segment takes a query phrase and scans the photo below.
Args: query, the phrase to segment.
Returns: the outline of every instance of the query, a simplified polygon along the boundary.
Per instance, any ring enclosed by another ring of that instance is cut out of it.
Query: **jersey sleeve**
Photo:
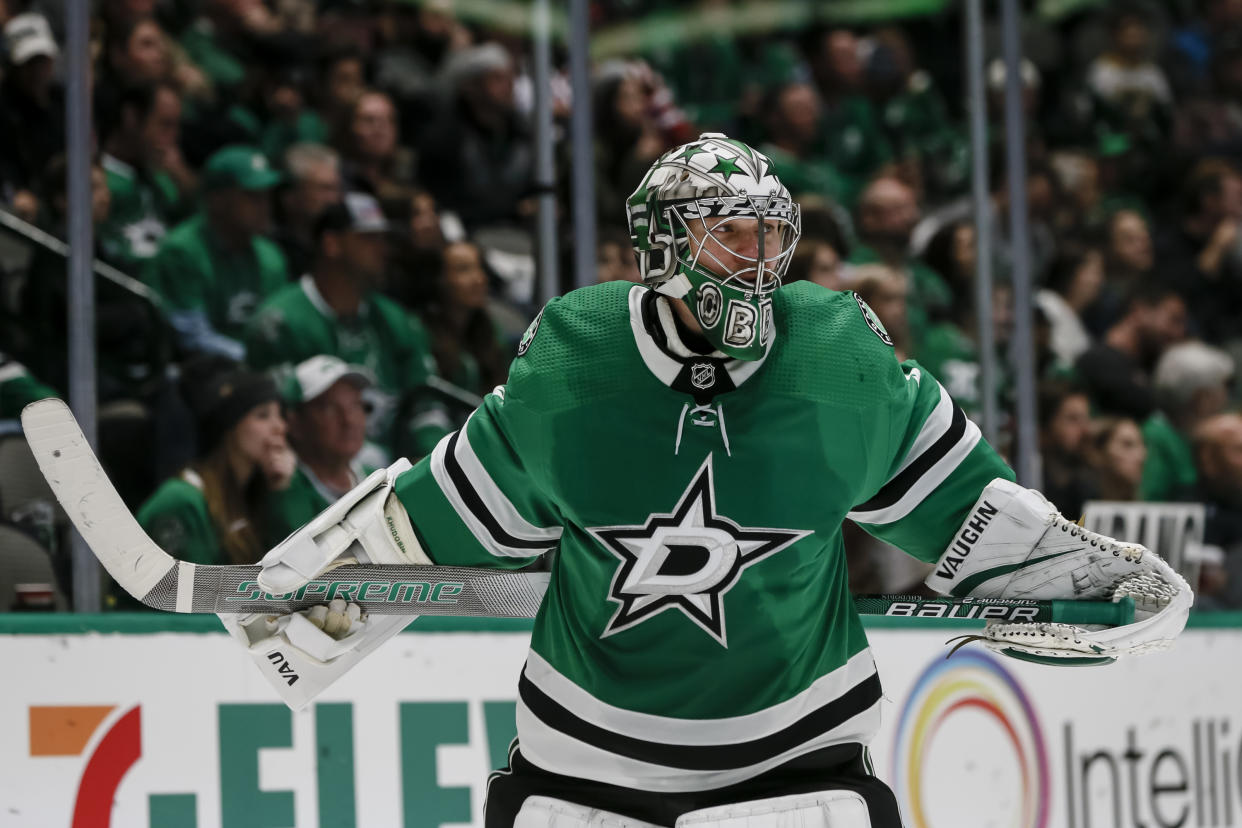
[[[997,477],[1014,480],[1013,473],[935,378],[913,360],[901,363],[891,360],[892,368],[881,381],[889,383],[891,394],[887,417],[878,417],[875,460],[869,464],[865,497],[847,515],[865,530],[927,563],[938,559],[987,484]]]
[[[543,432],[537,414],[507,385],[488,395],[462,428],[445,436],[426,457],[396,480],[396,490],[427,553],[437,564],[521,569],[558,546],[562,531],[561,518],[556,505],[540,484],[540,458],[546,456]]]

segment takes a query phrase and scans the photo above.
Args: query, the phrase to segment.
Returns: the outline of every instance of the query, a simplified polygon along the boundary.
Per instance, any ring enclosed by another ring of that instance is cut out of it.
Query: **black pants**
[[[488,785],[485,810],[485,828],[511,828],[525,800],[531,796],[545,796],[588,807],[611,812],[661,826],[673,826],[679,816],[695,810],[727,804],[794,794],[834,790],[851,790],[861,795],[869,809],[872,828],[902,828],[895,796],[885,783],[868,772],[863,747],[857,744],[828,747],[797,758],[744,782],[713,790],[679,793],[660,793],[637,790],[547,772],[528,761],[516,746],[510,751],[510,767],[492,775]]]

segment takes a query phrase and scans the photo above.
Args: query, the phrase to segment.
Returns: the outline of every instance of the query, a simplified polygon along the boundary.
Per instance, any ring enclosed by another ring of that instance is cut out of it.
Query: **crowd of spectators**
[[[105,433],[111,404],[147,418],[150,450],[103,461],[128,466],[124,494],[160,541],[201,561],[250,561],[269,543],[396,455],[421,456],[469,412],[469,401],[503,381],[518,338],[539,305],[534,286],[535,155],[530,124],[534,96],[529,37],[486,18],[462,17],[452,0],[98,0],[93,17],[94,139],[92,210],[97,256],[154,291],[155,301],[101,279],[98,294],[99,385]],[[1070,3],[1060,17],[1027,16],[1022,74],[1034,304],[1036,364],[1043,488],[1062,512],[1076,517],[1090,500],[1203,502],[1207,509],[1207,603],[1242,607],[1242,425],[1233,378],[1242,350],[1242,4],[1228,0]],[[655,157],[704,130],[723,131],[761,147],[803,207],[802,239],[788,277],[861,294],[886,325],[900,357],[918,359],[974,418],[984,406],[975,303],[977,235],[991,240],[1000,451],[1011,452],[1013,398],[1010,198],[1004,163],[1003,63],[988,62],[986,112],[991,153],[987,205],[978,217],[969,198],[970,158],[957,12],[849,27],[824,22],[760,32],[742,29],[741,0],[657,4],[643,0],[597,0],[590,5],[597,32],[627,23],[633,49],[592,64],[598,280],[638,279],[624,223],[624,200]],[[0,0],[0,208],[63,238],[66,224],[61,3]],[[24,261],[0,250],[0,416],[11,417],[22,399],[66,391],[64,260],[42,250]],[[567,289],[574,241],[567,122],[573,106],[561,47],[549,91],[557,124],[558,250]],[[908,586],[912,572],[878,554],[855,564],[856,587],[874,590]]]

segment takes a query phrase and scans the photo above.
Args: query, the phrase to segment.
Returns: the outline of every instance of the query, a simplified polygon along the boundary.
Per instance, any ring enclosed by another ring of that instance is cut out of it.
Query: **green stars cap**
[[[235,187],[249,191],[268,190],[282,181],[282,175],[271,167],[266,157],[256,148],[243,145],[234,145],[221,148],[207,160],[203,175],[203,187],[207,191]]]

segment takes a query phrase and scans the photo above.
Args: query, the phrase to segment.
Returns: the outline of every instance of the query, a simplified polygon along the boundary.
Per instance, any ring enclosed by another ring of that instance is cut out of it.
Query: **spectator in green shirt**
[[[196,187],[196,179],[185,163],[178,146],[181,111],[180,95],[166,82],[126,86],[101,104],[99,130],[103,148],[101,159],[111,197],[111,208],[107,220],[99,229],[101,248],[108,260],[129,275],[140,278],[142,266],[155,255],[166,232],[185,212],[185,197]]]
[[[914,51],[906,34],[898,28],[888,27],[872,36],[872,47],[867,60],[868,87],[879,106],[881,121],[899,159],[917,162],[926,191],[940,197],[956,194],[965,188],[969,173],[969,147],[965,137],[949,118],[947,108],[931,74],[917,65]]]
[[[282,33],[283,22],[262,2],[236,2],[232,0],[204,0],[194,5],[201,15],[182,33],[180,43],[190,58],[226,96],[236,92],[247,80],[248,72],[247,59],[270,44]]]
[[[328,354],[367,368],[377,382],[367,393],[372,409],[368,427],[371,439],[391,450],[399,446],[416,455],[427,454],[451,426],[442,408],[413,400],[437,370],[426,331],[417,317],[376,290],[386,272],[389,226],[376,200],[368,194],[348,192],[342,201],[327,208],[316,223],[317,256],[311,272],[273,295],[260,308],[244,334],[249,363],[256,368],[289,367],[318,354]]]
[[[852,209],[863,184],[893,159],[893,150],[885,134],[876,108],[866,94],[862,44],[854,33],[846,29],[830,29],[820,36],[810,57],[810,68],[824,104],[820,125],[820,141],[827,159],[839,173],[846,188],[845,207]]]
[[[807,83],[791,82],[774,90],[763,108],[766,115],[767,140],[760,148],[773,162],[776,173],[794,195],[813,194],[826,201],[838,203],[851,203],[854,192],[848,192],[845,183],[833,166],[820,152],[817,143],[821,108],[820,99],[814,87]]]
[[[967,301],[959,301],[954,307],[951,317],[930,327],[922,344],[916,354],[917,361],[934,375],[968,416],[974,418],[981,417],[983,407],[982,368],[974,299],[970,297]],[[995,353],[996,383],[994,400],[999,414],[1005,418],[1012,379],[1005,354],[1012,331],[1014,318],[1011,285],[1000,281],[992,287],[992,318]]]
[[[303,63],[282,64],[286,56],[278,52],[268,57],[275,65],[266,67],[263,89],[263,104],[262,115],[264,122],[258,144],[271,161],[278,162],[291,146],[301,142],[326,143],[330,137],[329,127],[310,106],[306,100],[307,92],[314,84],[312,69]]]
[[[136,280],[116,281],[93,274],[97,395],[101,403],[123,400],[147,400],[162,383],[172,344],[161,308],[152,293]],[[39,376],[58,389],[69,388],[68,325],[69,283],[65,256],[40,246],[35,248],[17,304],[17,315],[9,340],[14,353]],[[66,157],[58,154],[49,165],[38,194],[45,209],[43,226],[56,238],[67,238],[68,211]],[[91,221],[97,232],[107,224],[113,202],[103,168],[95,163],[91,170]],[[97,235],[97,254],[103,240]]]
[[[1192,435],[1200,424],[1225,410],[1229,400],[1229,386],[1234,374],[1234,362],[1227,352],[1199,342],[1185,342],[1171,347],[1160,356],[1153,375],[1153,387],[1160,410],[1150,416],[1141,426],[1148,449],[1140,490],[1142,500],[1167,501],[1183,498],[1195,488],[1197,477],[1192,447]]]
[[[287,487],[294,468],[294,457],[286,441],[286,428],[276,384],[268,377],[211,356],[187,363],[182,378],[182,393],[196,418],[197,456],[178,475],[165,481],[138,511],[137,520],[159,546],[178,559],[200,564],[253,564],[267,551],[266,503],[271,491]]]
[[[363,392],[373,384],[366,371],[333,356],[318,355],[299,363],[290,379],[287,393],[289,437],[297,457],[297,465],[288,488],[276,494],[272,501],[272,529],[277,538],[283,537],[306,523],[355,486],[372,470],[359,460],[366,438],[367,413]]]
[[[882,263],[905,274],[909,281],[909,321],[911,336],[911,352],[916,357],[933,320],[947,315],[953,302],[952,292],[942,277],[910,254],[911,234],[920,217],[920,210],[915,192],[907,183],[893,176],[881,175],[872,180],[861,194],[858,205],[857,230],[860,243],[854,247],[849,257],[850,264]]]
[[[271,189],[281,180],[281,175],[269,166],[265,156],[253,147],[234,145],[219,150],[207,161],[203,174],[204,206],[202,211],[167,234],[147,271],[147,281],[168,303],[171,321],[187,351],[217,353],[240,361],[246,354],[240,340],[246,325],[261,301],[288,283],[286,259],[278,246],[264,235],[270,226]]]

